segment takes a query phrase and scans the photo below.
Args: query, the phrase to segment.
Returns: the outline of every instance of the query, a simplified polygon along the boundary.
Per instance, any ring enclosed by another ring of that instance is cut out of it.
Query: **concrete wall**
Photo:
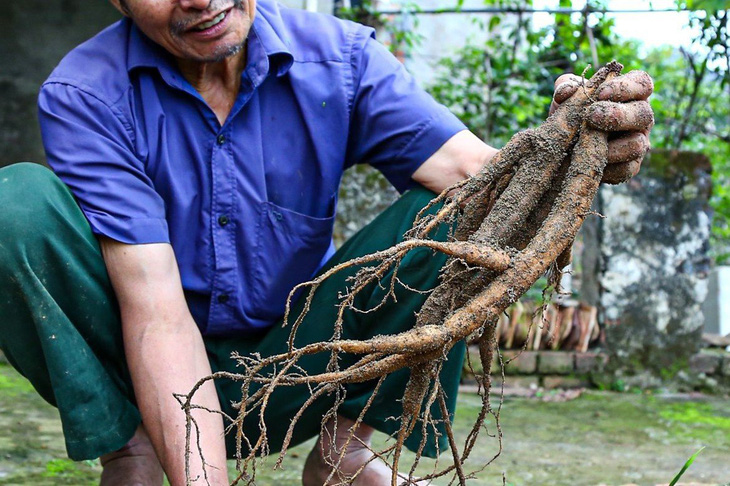
[[[725,265],[714,268],[709,276],[708,295],[706,300],[703,305],[703,311],[705,318],[705,332],[715,334],[726,336],[730,336],[730,266]]]
[[[697,349],[703,324],[701,306],[707,293],[707,275],[711,266],[708,254],[711,217],[708,202],[711,184],[709,160],[699,153],[654,151],[644,162],[641,173],[627,184],[601,187],[596,203],[596,210],[604,215],[605,219],[594,218],[584,235],[587,253],[584,258],[582,298],[599,307],[601,320],[606,326],[609,350],[627,365],[639,368],[664,369],[684,364]]]
[[[36,98],[39,87],[58,62],[70,49],[119,18],[119,14],[107,2],[95,0],[26,0],[22,2],[3,2],[3,14],[0,21],[0,58],[3,62],[0,72],[0,160],[0,166],[20,161],[44,162],[44,158],[36,116]]]

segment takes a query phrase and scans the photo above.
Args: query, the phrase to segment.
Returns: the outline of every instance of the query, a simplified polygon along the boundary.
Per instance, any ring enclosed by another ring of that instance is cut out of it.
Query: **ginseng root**
[[[206,378],[190,393],[177,396],[190,421],[194,395],[202,382],[220,377],[242,382],[242,396],[237,417],[229,417],[231,430],[237,430],[239,482],[253,483],[256,456],[268,453],[265,433],[252,445],[242,435],[243,419],[256,413],[265,432],[263,418],[270,396],[277,387],[309,385],[312,396],[305,408],[324,394],[336,394],[344,385],[378,379],[378,388],[384,377],[403,368],[410,369],[410,379],[402,397],[402,413],[394,444],[384,451],[372,451],[393,468],[392,485],[404,480],[397,472],[404,441],[419,424],[424,432],[438,421],[431,415],[432,406],[441,411],[453,461],[442,470],[420,477],[427,480],[451,474],[452,481],[463,485],[472,475],[463,468],[488,417],[500,414],[490,406],[490,369],[496,346],[495,329],[498,317],[551,268],[551,279],[559,279],[560,271],[569,261],[571,244],[588,213],[602,177],[607,158],[607,133],[591,129],[585,121],[589,107],[595,102],[593,95],[602,83],[619,74],[623,66],[614,61],[597,71],[582,87],[539,127],[516,134],[481,172],[437,196],[428,207],[443,203],[439,209],[428,216],[423,210],[402,243],[383,251],[336,266],[314,280],[300,285],[291,292],[304,290],[305,308],[292,324],[288,352],[271,357],[238,357],[241,374],[220,373]],[[344,313],[353,307],[353,298],[372,282],[380,282],[412,249],[425,247],[449,255],[439,284],[430,294],[418,315],[416,325],[407,332],[360,341],[340,338]],[[438,372],[446,356],[455,344],[477,336],[483,373],[478,377],[483,407],[461,448],[452,434]],[[295,347],[294,338],[320,284],[335,274],[350,267],[360,267],[349,290],[342,297],[331,340]],[[320,374],[308,374],[297,364],[303,356],[328,352],[331,356],[329,370]],[[440,242],[429,239],[436,228],[457,222],[450,241]],[[344,353],[359,357],[351,366],[340,368],[337,357]],[[277,464],[283,460],[299,413],[292,421]],[[424,445],[423,440],[415,456],[418,464]],[[413,464],[408,481],[415,485]],[[329,416],[336,414],[337,401]],[[498,420],[496,436],[501,440]],[[360,420],[372,402],[370,398]],[[252,384],[260,386],[251,394]]]

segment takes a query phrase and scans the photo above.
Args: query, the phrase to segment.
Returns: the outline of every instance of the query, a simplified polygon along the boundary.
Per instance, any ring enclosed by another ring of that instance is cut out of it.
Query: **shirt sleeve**
[[[86,91],[63,83],[47,83],[41,90],[39,97],[39,118],[44,147],[49,165],[71,190],[89,222],[93,232],[127,244],[164,243],[169,242],[164,202],[145,171],[143,162],[135,155],[132,129],[115,109]]]
[[[402,64],[384,46],[369,35],[363,41],[354,43],[352,54],[353,88],[350,135],[348,143],[349,165],[357,163],[367,163],[379,169],[401,193],[410,187],[412,174],[451,137],[466,128],[462,122],[445,107],[439,104],[419,86]]]

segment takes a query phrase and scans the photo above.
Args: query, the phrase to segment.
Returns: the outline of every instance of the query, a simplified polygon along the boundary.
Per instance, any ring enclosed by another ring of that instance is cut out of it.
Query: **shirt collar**
[[[257,55],[264,55],[268,61],[268,65],[272,67],[277,76],[285,75],[293,64],[293,56],[288,46],[288,41],[285,37],[283,24],[277,7],[257,5],[257,14],[248,38],[249,44],[254,35],[263,52],[255,52],[259,49],[249,49],[247,64],[257,63],[262,59],[256,59]],[[166,80],[178,80],[178,71],[173,58],[166,50],[147,37],[128,19],[124,20],[130,24],[130,34],[128,43],[127,68],[130,72],[136,68],[144,67],[157,68]]]
[[[290,41],[286,33],[282,19],[278,9],[278,5],[265,2],[257,2],[257,13],[252,28],[252,32],[258,39],[264,52],[269,59],[269,62],[275,71],[277,76],[281,76],[287,73],[293,64],[294,59],[289,47]],[[252,34],[250,32],[249,40]]]

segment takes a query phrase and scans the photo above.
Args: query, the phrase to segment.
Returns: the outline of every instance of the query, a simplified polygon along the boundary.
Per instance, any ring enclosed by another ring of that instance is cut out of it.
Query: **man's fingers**
[[[558,106],[573,95],[580,85],[581,78],[572,74],[563,74],[556,79],[555,84],[555,89],[549,112],[550,114],[554,113]]]
[[[624,163],[636,160],[641,160],[649,149],[649,141],[647,135],[642,132],[631,132],[624,135],[608,141],[608,164],[613,164]]]
[[[630,71],[629,73],[615,78],[605,83],[599,90],[597,94],[597,99],[604,101],[624,102],[631,101],[645,100],[653,93],[653,80],[645,71]]]
[[[608,164],[605,169],[602,180],[603,183],[614,184],[619,184],[627,181],[637,174],[641,166],[642,159],[638,159],[633,161],[614,164]]]
[[[556,104],[562,103],[573,95],[577,90],[579,86],[579,82],[569,81],[568,81],[556,86],[553,98]]]
[[[653,112],[648,102],[644,101],[638,101],[623,103],[618,103],[607,101],[600,101],[592,104],[588,117],[588,122],[596,129],[612,132],[621,131],[629,131],[629,132],[650,130],[654,123],[654,119]]]
[[[560,85],[569,82],[575,84],[580,84],[582,78],[581,77],[571,73],[565,73],[560,76],[555,80],[554,86],[556,89]]]

